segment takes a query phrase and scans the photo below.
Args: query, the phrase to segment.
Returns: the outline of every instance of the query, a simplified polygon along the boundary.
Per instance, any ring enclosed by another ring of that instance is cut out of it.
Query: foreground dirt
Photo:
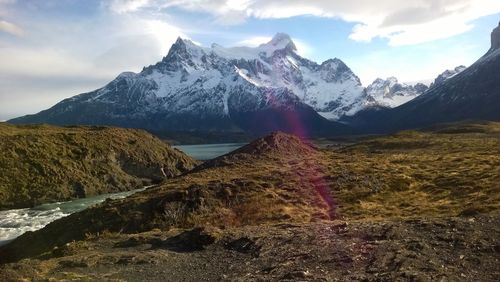
[[[208,228],[162,232],[158,230],[132,235],[118,234],[105,234],[82,241],[69,243],[38,259],[23,260],[18,263],[3,265],[0,269],[0,281],[57,279],[63,280],[170,281],[258,281],[281,280],[322,281],[500,281],[500,214],[474,217],[365,222],[361,221],[345,222],[339,221],[303,224],[284,224],[253,226],[226,229]]]

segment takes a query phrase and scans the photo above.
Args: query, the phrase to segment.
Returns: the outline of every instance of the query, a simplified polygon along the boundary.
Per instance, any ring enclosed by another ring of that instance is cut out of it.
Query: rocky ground
[[[98,280],[155,281],[262,281],[266,280],[355,281],[498,281],[500,277],[500,127],[499,123],[478,123],[469,125],[449,125],[418,131],[406,131],[393,135],[365,139],[352,145],[319,148],[294,136],[277,133],[255,141],[232,153],[206,162],[187,173],[125,199],[107,201],[97,206],[56,221],[36,232],[27,233],[0,249],[0,280],[46,280]]]
[[[58,280],[84,280],[149,281],[259,281],[282,280],[321,281],[500,281],[500,219],[499,214],[472,217],[421,219],[343,222],[339,221],[299,224],[279,224],[222,229],[214,228],[199,228],[187,230],[171,230],[167,232],[156,230],[138,234],[104,234],[81,241],[69,243],[58,248],[41,258],[25,260],[15,264],[5,264],[0,271],[0,280],[4,281],[53,279]]]

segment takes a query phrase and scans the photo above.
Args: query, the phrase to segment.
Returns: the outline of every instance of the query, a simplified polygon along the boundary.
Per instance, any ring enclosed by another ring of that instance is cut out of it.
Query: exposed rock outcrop
[[[500,121],[500,81],[497,76],[500,71],[500,27],[496,27],[491,34],[491,40],[492,46],[488,52],[467,68],[459,68],[452,71],[443,73],[443,82],[433,86],[423,94],[398,107],[390,109],[370,109],[360,112],[346,121],[352,126],[357,128],[359,132],[368,133],[394,132],[398,130],[425,127],[438,123],[455,122],[467,120],[477,120]]]
[[[430,87],[434,87],[440,85],[449,79],[460,73],[466,69],[466,67],[462,65],[455,67],[454,69],[446,70],[442,73],[436,77],[436,78],[433,82]]]
[[[390,77],[385,79],[378,78],[371,84],[366,88],[366,92],[370,100],[368,103],[371,106],[376,106],[393,108],[405,103],[411,100],[425,92],[428,88],[428,86],[419,82],[415,85],[409,85],[404,83],[400,83],[395,77]]]
[[[491,49],[489,50],[494,50],[498,48],[500,48],[500,21],[498,26],[492,31],[491,36]]]

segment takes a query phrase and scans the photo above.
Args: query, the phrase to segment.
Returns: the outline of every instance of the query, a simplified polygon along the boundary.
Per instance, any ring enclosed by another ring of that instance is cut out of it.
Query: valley
[[[500,127],[499,123],[486,122],[467,124],[446,124],[416,131],[404,131],[390,136],[370,137],[346,147],[321,149],[312,144],[291,135],[276,133],[257,140],[228,154],[205,162],[188,173],[123,199],[109,200],[97,206],[55,221],[39,231],[27,233],[0,249],[4,263],[0,272],[3,277],[29,277],[34,280],[49,277],[91,279],[97,275],[116,279],[141,280],[132,274],[144,267],[154,281],[173,274],[191,280],[203,279],[205,272],[207,280],[298,279],[313,280],[328,277],[345,281],[355,280],[434,279],[442,278],[470,280],[480,274],[483,281],[495,281],[498,277],[498,216],[500,188],[497,168],[500,164]],[[202,267],[199,272],[184,272],[199,263]],[[229,260],[234,267],[228,272]]]
[[[453,1],[253,1],[158,0],[34,1],[0,0],[0,281],[361,281],[365,282],[420,281],[500,281],[500,22],[499,0]]]

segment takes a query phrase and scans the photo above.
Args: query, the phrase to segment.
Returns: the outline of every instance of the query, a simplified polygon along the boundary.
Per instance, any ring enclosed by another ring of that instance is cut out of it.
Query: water
[[[230,152],[241,147],[247,143],[226,143],[224,144],[211,144],[189,145],[178,145],[174,147],[182,151],[197,160],[205,160],[212,159]]]
[[[46,204],[31,208],[0,211],[0,245],[3,245],[28,231],[34,231],[42,228],[51,222],[58,219],[69,215],[101,202],[108,198],[115,199],[120,198],[124,198],[134,193],[146,189],[144,188],[131,191],[109,194],[105,194],[71,201]],[[247,143],[228,143],[224,144],[181,145],[175,147],[198,160],[208,160],[223,155],[241,147]]]
[[[88,207],[95,205],[109,198],[114,199],[124,198],[134,193],[145,190],[148,187],[119,193],[104,194],[92,197],[78,199],[71,201],[45,204],[32,208],[17,209],[11,210],[0,211],[0,246],[5,244],[28,231],[34,231],[42,228],[51,222],[79,211],[83,210]]]

